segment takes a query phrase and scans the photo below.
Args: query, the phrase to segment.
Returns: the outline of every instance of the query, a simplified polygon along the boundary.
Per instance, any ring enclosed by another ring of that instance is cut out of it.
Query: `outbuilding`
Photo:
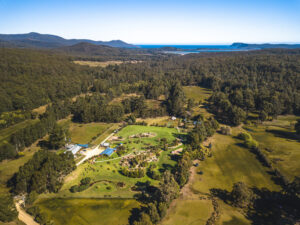
[[[104,155],[111,156],[116,149],[114,148],[109,148],[109,147],[105,149],[100,155]]]

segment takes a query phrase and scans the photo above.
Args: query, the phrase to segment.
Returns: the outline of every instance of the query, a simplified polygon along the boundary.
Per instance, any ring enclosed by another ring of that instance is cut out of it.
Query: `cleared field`
[[[94,123],[82,124],[70,123],[70,127],[69,129],[71,137],[72,142],[82,144],[90,143],[95,140],[101,135],[109,128],[113,125],[112,124],[102,123]]]
[[[8,140],[11,135],[21,129],[26,127],[27,126],[35,123],[38,122],[38,119],[34,120],[26,120],[24,121],[14,125],[7,128],[3,129],[0,130],[0,143],[5,140]]]
[[[212,148],[213,156],[210,158],[206,158],[204,161],[200,162],[197,172],[203,171],[202,175],[197,173],[194,184],[192,186],[193,191],[197,193],[209,193],[209,189],[216,188],[231,191],[233,183],[242,181],[251,186],[259,188],[265,187],[270,190],[280,190],[279,186],[275,185],[270,176],[267,172],[267,168],[262,166],[260,162],[256,158],[254,154],[247,149],[240,146],[240,141],[232,137],[219,134],[215,134]]]
[[[137,134],[141,133],[152,132],[156,134],[156,137],[149,138],[145,138],[145,140],[148,140],[152,142],[153,142],[154,145],[157,138],[163,139],[161,138],[166,138],[168,142],[172,141],[176,138],[175,137],[174,135],[178,134],[178,132],[175,128],[159,127],[149,126],[131,125],[133,126],[128,126],[122,129],[117,135],[122,137],[126,139],[127,138],[131,135]]]
[[[139,206],[139,203],[132,199],[47,199],[43,200],[40,200],[37,204],[41,209],[42,212],[46,212],[51,220],[53,220],[55,224],[74,225],[87,225],[110,224],[114,224],[119,225],[128,224],[128,218],[130,215],[130,211],[131,209]]]
[[[172,126],[177,127],[178,125],[178,119],[174,120],[173,119],[172,121],[170,116],[162,116],[164,117],[147,118],[143,119],[139,118],[138,117],[137,122],[145,121],[146,123],[150,125],[155,124],[161,125]]]
[[[243,214],[237,209],[231,206],[224,203],[223,201],[219,200],[218,203],[221,209],[221,214],[219,222],[220,225],[248,225],[252,224],[251,221],[247,220]]]
[[[212,93],[213,92],[209,89],[197,86],[183,86],[183,90],[187,98],[194,99],[194,100],[199,102],[200,101],[204,101],[209,98]]]
[[[110,65],[117,65],[125,63],[139,63],[142,61],[137,61],[134,60],[130,61],[106,61],[102,62],[96,61],[72,61],[75,63],[81,65],[86,65],[92,67],[106,67]]]
[[[197,86],[185,86],[184,85],[183,90],[187,98],[195,100],[195,102],[197,106],[193,107],[192,111],[192,115],[194,116],[200,114],[204,115],[206,117],[212,116],[212,114],[208,112],[207,111],[205,107],[205,103],[207,99],[211,96],[212,92],[210,89],[205,88]],[[200,105],[197,103],[201,102],[201,104]]]
[[[176,202],[175,206],[171,206],[169,214],[164,218],[160,224],[163,225],[180,225],[184,224],[191,225],[205,225],[207,220],[210,216],[213,210],[213,208],[210,200],[176,200]]]
[[[203,203],[207,200],[198,200],[201,196],[206,196],[210,194],[210,189],[219,189],[231,191],[233,183],[240,181],[244,182],[251,186],[260,188],[265,187],[270,190],[280,190],[279,186],[275,185],[268,173],[267,168],[263,167],[253,154],[249,150],[242,147],[240,141],[231,136],[227,136],[216,133],[211,140],[213,156],[200,162],[198,167],[193,169],[197,170],[190,182],[191,193],[187,195],[181,200],[175,200],[175,207],[171,209],[162,224],[184,224],[188,221],[186,224],[195,224],[204,225],[211,214],[212,209],[211,202]],[[226,204],[222,200],[218,200],[221,214],[218,224],[227,225],[242,225],[251,224],[239,210]],[[242,130],[239,126],[233,129],[233,135],[237,135]],[[203,171],[201,176],[199,171]]]
[[[1,162],[0,165],[0,192],[7,192],[8,190],[8,188],[6,186],[6,182],[11,178],[14,173],[18,171],[19,167],[25,164],[33,155],[39,148],[37,147],[33,147],[29,149],[28,148],[25,152],[24,150],[24,156],[20,158],[12,160],[6,160]]]
[[[283,174],[287,176],[290,181],[296,176],[300,174],[300,139],[296,135],[294,128],[294,124],[299,117],[293,116],[280,116],[277,120],[265,122],[261,124],[254,126],[244,126],[258,142],[262,150],[272,162],[274,166],[278,168]]]

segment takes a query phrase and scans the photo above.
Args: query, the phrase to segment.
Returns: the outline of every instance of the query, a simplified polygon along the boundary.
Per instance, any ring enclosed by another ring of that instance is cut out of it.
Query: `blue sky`
[[[234,42],[263,43],[267,42],[276,43],[300,43],[300,0],[229,0],[225,1],[217,0],[186,0],[182,1],[156,0],[149,1],[145,0],[108,0],[104,1],[100,0],[23,0],[0,0],[0,33],[25,33],[33,31],[41,33],[55,34],[67,38],[87,38],[97,40],[113,40],[120,39],[130,43],[141,44],[149,44],[226,44]]]

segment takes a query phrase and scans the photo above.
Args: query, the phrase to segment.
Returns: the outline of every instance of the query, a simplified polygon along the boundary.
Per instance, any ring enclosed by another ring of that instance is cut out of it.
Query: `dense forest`
[[[31,109],[46,104],[55,100],[74,96],[87,91],[88,87],[92,84],[92,78],[91,73],[86,67],[82,67],[71,62],[68,57],[52,53],[48,51],[43,51],[24,49],[12,49],[0,48],[0,112],[11,111],[20,109],[22,110]]]

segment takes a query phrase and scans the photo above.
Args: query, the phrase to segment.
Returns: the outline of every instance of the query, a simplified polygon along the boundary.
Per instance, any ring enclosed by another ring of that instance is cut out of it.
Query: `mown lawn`
[[[130,212],[132,208],[139,207],[139,203],[132,199],[59,199],[47,199],[41,200],[36,204],[40,207],[41,211],[47,213],[48,217],[56,224],[73,225],[87,225],[110,224],[122,225],[128,224],[128,219],[131,213]]]
[[[294,125],[298,117],[294,116],[281,116],[276,120],[272,121],[261,124],[254,126],[247,126],[245,127],[255,140],[259,142],[260,147],[262,150],[272,162],[274,166],[278,168],[283,174],[287,176],[291,182],[295,176],[299,176],[300,172],[300,138],[296,134],[294,129]]]

